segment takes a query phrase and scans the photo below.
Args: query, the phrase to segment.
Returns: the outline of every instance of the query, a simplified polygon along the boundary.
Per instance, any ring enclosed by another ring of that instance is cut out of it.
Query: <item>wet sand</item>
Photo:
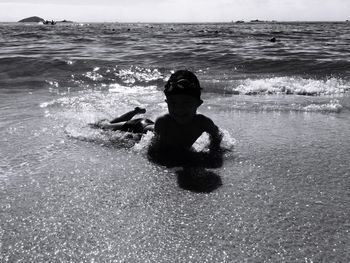
[[[198,193],[185,181],[181,180],[181,168],[170,169],[150,163],[143,153],[123,148],[70,138],[61,130],[51,126],[53,120],[49,118],[33,117],[16,124],[14,130],[2,129],[2,157],[2,169],[5,173],[1,180],[1,262],[25,261],[30,262],[236,262],[250,261],[259,262],[343,262],[349,259],[349,168],[349,141],[345,131],[349,122],[345,114],[258,112],[230,112],[223,110],[205,113],[216,119],[218,125],[230,131],[237,141],[233,152],[227,155],[223,167],[206,171],[219,177],[222,183],[208,193]],[[40,120],[40,127],[33,124]]]

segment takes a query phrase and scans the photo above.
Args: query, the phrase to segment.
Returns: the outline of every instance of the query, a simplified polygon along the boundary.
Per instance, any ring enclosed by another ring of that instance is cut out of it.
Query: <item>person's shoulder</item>
[[[169,121],[170,120],[170,116],[169,114],[165,114],[161,116],[160,116],[156,119],[155,123],[157,123],[161,124]]]
[[[155,122],[155,127],[154,125],[156,133],[158,133],[165,129],[165,128],[169,122],[170,120],[170,115],[168,114],[164,114],[166,115],[163,115],[157,118]]]
[[[202,128],[206,131],[211,133],[212,132],[216,131],[218,128],[213,121],[213,120],[206,116],[201,114],[197,114],[195,118],[196,122],[199,123]]]
[[[201,114],[197,114],[196,116],[195,114],[195,120],[204,124],[214,124],[214,123],[210,118],[206,116]]]

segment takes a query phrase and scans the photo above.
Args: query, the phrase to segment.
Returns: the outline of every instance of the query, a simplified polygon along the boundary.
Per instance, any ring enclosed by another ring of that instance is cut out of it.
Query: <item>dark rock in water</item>
[[[59,21],[57,22],[61,23],[75,23],[73,21],[69,21],[64,19],[65,20]]]
[[[276,38],[274,37],[273,36],[270,40],[270,42],[276,42]]]
[[[261,23],[265,22],[257,19],[256,20],[252,20],[249,22],[256,23]]]
[[[23,19],[17,22],[37,22],[35,23],[39,22],[43,22],[46,21],[42,18],[35,16],[31,16],[33,17],[30,17]]]

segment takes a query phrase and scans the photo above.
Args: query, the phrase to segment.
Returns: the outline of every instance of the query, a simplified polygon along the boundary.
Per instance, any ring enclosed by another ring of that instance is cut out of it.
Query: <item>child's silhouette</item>
[[[160,117],[155,121],[154,128],[155,136],[153,142],[150,146],[148,151],[150,159],[159,163],[171,166],[203,166],[217,167],[222,165],[222,151],[220,145],[222,138],[222,134],[211,119],[201,114],[197,114],[197,109],[203,102],[200,97],[201,95],[201,89],[200,84],[195,74],[187,70],[180,70],[172,74],[165,86],[164,91],[168,108],[168,113]],[[208,133],[210,139],[209,152],[205,153],[195,153],[191,148],[194,142],[200,137],[203,132]]]

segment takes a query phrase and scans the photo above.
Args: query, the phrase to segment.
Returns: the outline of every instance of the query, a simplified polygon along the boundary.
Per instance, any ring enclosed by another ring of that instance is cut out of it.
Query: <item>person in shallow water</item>
[[[188,166],[198,165],[201,166],[209,164],[210,167],[217,167],[222,165],[222,155],[223,151],[220,145],[222,140],[222,134],[219,129],[211,119],[201,114],[197,114],[198,107],[202,104],[200,83],[195,74],[187,70],[179,70],[172,74],[166,84],[164,91],[168,108],[168,113],[158,118],[155,123],[151,120],[143,118],[132,119],[135,115],[145,113],[145,109],[137,107],[132,111],[126,113],[110,121],[102,120],[95,124],[91,124],[92,127],[105,129],[126,131],[136,133],[146,133],[149,131],[154,131],[155,135],[148,149],[148,156],[152,161],[169,166],[177,165]],[[209,134],[209,151],[204,153],[195,153],[192,149],[192,144],[205,132]]]
[[[208,161],[216,166],[221,166],[222,162],[222,150],[220,146],[223,136],[219,129],[211,119],[201,114],[197,114],[197,109],[203,102],[201,99],[201,89],[199,81],[193,72],[186,70],[179,70],[172,74],[166,84],[164,91],[168,108],[168,113],[160,117],[155,121],[154,128],[155,135],[151,144],[148,150],[148,155],[150,159],[159,163],[163,163],[167,164],[169,160],[181,165],[193,165],[199,161],[202,164]],[[192,151],[192,144],[205,132],[209,134],[209,151],[204,154],[197,154]]]
[[[147,133],[147,131],[153,131],[154,127],[154,123],[153,121],[149,119],[143,118],[131,119],[136,115],[145,113],[146,111],[145,109],[138,107],[135,108],[135,109],[115,118],[114,119],[110,121],[106,120],[101,120],[95,124],[90,124],[91,127],[96,128],[101,128],[107,130],[112,130],[116,131],[117,130],[135,133]]]

